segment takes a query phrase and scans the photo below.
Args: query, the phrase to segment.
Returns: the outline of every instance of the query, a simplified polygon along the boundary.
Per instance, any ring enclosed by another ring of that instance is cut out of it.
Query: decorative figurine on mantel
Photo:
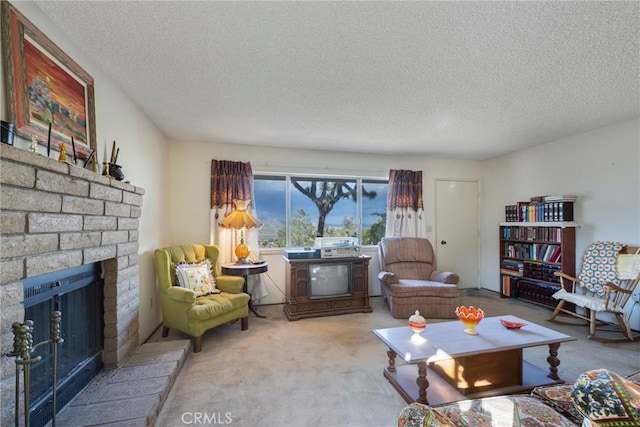
[[[67,162],[66,153],[66,146],[64,143],[60,142],[59,145],[60,151],[58,161],[62,163],[66,163]]]
[[[116,144],[116,141],[113,141],[111,156],[110,162],[108,162],[108,172],[107,176],[113,177],[118,181],[124,180],[124,174],[122,170],[121,166],[116,163],[119,153],[119,148]]]
[[[32,134],[31,137],[30,151],[34,153],[38,152],[37,151],[37,136],[34,134]]]

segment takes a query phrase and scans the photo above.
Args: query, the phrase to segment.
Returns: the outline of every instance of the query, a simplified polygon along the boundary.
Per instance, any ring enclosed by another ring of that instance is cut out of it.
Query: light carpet
[[[387,365],[386,346],[372,334],[371,329],[405,326],[406,320],[392,318],[381,297],[371,297],[373,312],[315,318],[289,322],[283,314],[282,305],[258,306],[258,311],[267,316],[265,320],[250,314],[249,329],[241,332],[239,322],[222,326],[204,333],[202,352],[189,355],[160,413],[156,426],[206,425],[225,424],[236,426],[397,426],[397,416],[406,403],[383,376],[383,368]],[[551,312],[546,308],[515,299],[501,299],[494,291],[468,290],[463,292],[463,304],[483,308],[487,317],[510,314],[578,338],[578,340],[562,344],[559,351],[560,364],[558,373],[562,379],[571,382],[583,371],[598,368],[607,368],[624,375],[640,370],[640,343],[607,344],[586,340],[587,326],[568,326],[547,322]],[[548,346],[524,349],[524,360],[547,369]],[[167,339],[184,339],[188,336],[172,330]],[[162,340],[159,330],[148,341]],[[446,319],[427,319],[430,324]]]

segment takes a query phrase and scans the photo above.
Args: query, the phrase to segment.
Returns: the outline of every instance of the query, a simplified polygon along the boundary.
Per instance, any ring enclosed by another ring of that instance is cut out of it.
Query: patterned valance
[[[253,195],[252,186],[253,186],[252,175],[252,169],[249,162],[244,163],[224,160],[212,160],[211,169],[211,209],[220,208],[225,206],[229,206],[233,207],[233,200],[238,199],[246,200],[252,199]]]

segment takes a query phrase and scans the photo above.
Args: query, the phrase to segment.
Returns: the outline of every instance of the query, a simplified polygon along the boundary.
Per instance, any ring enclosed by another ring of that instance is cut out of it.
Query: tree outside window
[[[308,247],[314,245],[316,237],[356,237],[364,245],[377,244],[384,235],[385,221],[387,181],[378,180],[366,180],[359,178],[336,178],[256,175],[254,179],[254,187],[256,203],[256,213],[264,225],[259,231],[259,242],[261,247]]]

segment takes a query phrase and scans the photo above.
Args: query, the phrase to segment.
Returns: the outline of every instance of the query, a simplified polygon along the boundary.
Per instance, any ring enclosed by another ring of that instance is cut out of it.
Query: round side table
[[[268,271],[268,264],[266,261],[255,264],[242,264],[228,263],[221,266],[222,273],[226,275],[239,276],[244,278],[243,292],[250,294],[249,308],[258,318],[266,318],[266,316],[259,314],[255,309],[251,295],[248,291],[248,275],[260,274]]]

